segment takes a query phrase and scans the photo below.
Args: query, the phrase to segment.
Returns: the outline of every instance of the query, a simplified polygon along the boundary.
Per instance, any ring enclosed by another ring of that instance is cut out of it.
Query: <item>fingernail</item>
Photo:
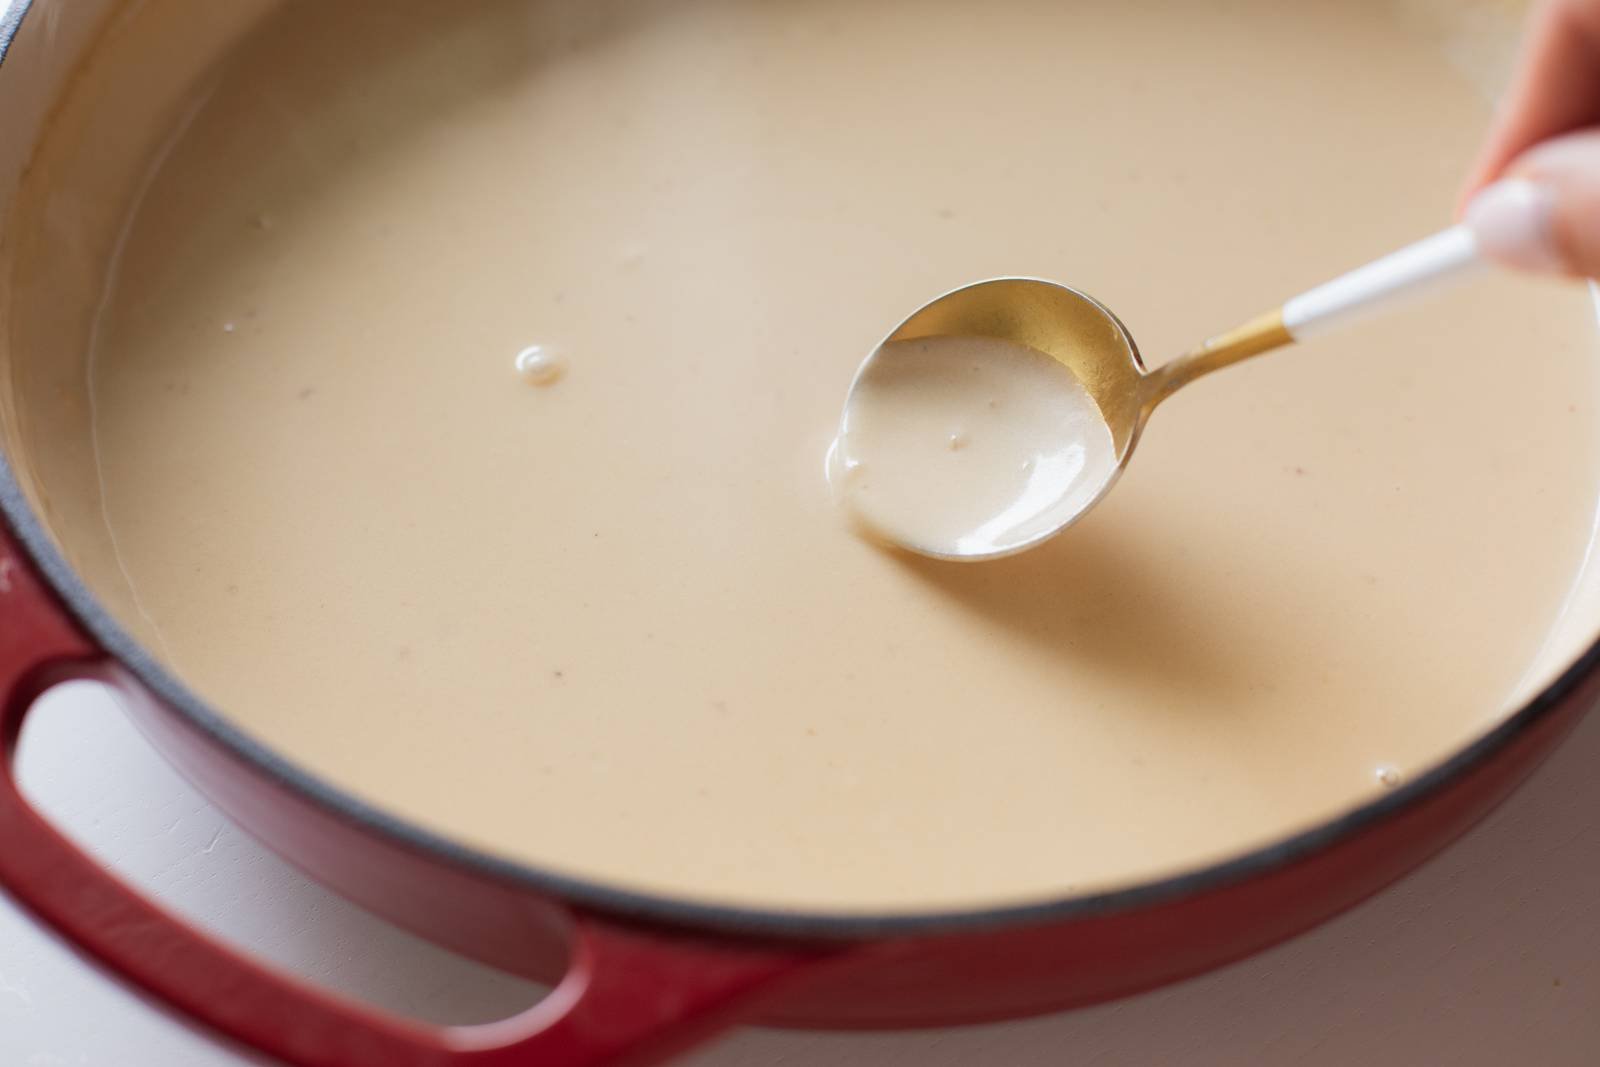
[[[1482,189],[1468,204],[1464,216],[1484,256],[1511,267],[1538,272],[1565,272],[1567,265],[1555,236],[1553,225],[1555,198],[1550,188],[1532,180],[1517,178],[1498,181]]]

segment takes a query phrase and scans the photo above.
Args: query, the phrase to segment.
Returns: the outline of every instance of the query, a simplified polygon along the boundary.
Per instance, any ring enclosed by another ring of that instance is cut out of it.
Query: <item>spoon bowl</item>
[[[1131,334],[1107,307],[1081,291],[1047,280],[1016,277],[992,279],[969,284],[935,298],[904,320],[875,347],[859,368],[848,394],[840,437],[829,457],[829,479],[838,490],[850,486],[852,460],[844,444],[864,395],[894,373],[894,389],[928,389],[947,373],[936,347],[921,357],[922,368],[904,366],[904,354],[930,348],[911,343],[950,338],[996,342],[1036,353],[1060,365],[1087,392],[1093,418],[1103,424],[1112,460],[1074,468],[1070,455],[1051,465],[1049,453],[1030,457],[1036,468],[1007,502],[1001,527],[965,531],[959,536],[930,536],[927,531],[909,532],[907,524],[881,521],[872,508],[855,507],[856,517],[869,534],[933,558],[972,561],[996,558],[1029,549],[1073,523],[1111,488],[1132,450],[1144,421],[1138,398],[1147,376]],[[1015,420],[1019,403],[1013,400],[1005,414]],[[887,365],[892,358],[903,362],[891,372]]]

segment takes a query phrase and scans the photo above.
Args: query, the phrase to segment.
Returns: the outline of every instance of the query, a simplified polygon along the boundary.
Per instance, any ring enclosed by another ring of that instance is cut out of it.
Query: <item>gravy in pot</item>
[[[1010,273],[1070,279],[1118,309],[1152,359],[1441,223],[1488,111],[1483,95],[1415,23],[1384,3],[751,0],[297,3],[270,15],[197,89],[130,212],[83,343],[103,532],[60,526],[64,546],[170,667],[253,735],[324,779],[405,818],[500,855],[631,887],[771,907],[870,912],[992,905],[1128,884],[1228,856],[1336,815],[1441,759],[1497,721],[1559,613],[1589,545],[1598,484],[1594,323],[1585,291],[1500,278],[1204,382],[1165,409],[1115,493],[1062,537],[1014,559],[952,566],[880,549],[853,535],[830,496],[822,465],[854,367],[902,310],[971,278]],[[514,362],[532,346],[559,355],[560,376],[532,388]],[[14,274],[73,247],[43,239],[16,245]],[[44,331],[41,308],[17,307],[9,331]],[[70,492],[41,474],[42,497]]]

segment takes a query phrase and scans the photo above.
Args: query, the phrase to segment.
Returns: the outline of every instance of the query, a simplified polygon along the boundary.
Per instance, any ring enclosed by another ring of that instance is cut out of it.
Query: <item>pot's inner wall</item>
[[[0,278],[0,361],[0,404],[6,448],[14,473],[70,562],[88,579],[119,620],[148,642],[151,635],[124,578],[104,520],[94,450],[86,367],[96,316],[126,221],[167,139],[173,136],[218,56],[269,9],[275,0],[153,0],[137,4],[112,0],[35,0],[0,66],[0,206]],[[42,144],[37,134],[49,122],[54,134]]]
[[[1088,285],[1127,318],[1152,362],[1273,299],[1444,221],[1450,188],[1481,122],[1467,88],[1433,85],[1448,132],[1383,125],[1413,59],[1447,78],[1436,51],[1342,22],[1340,3],[1213,9],[1280,50],[1221,37],[1209,62],[1168,36],[1133,47],[1123,24],[1158,7],[1085,3],[1153,73],[1140,82],[1095,53],[1080,97],[1129,111],[1130,163],[1055,155],[1063,105],[1047,93],[1016,170],[986,203],[948,143],[986,143],[997,166],[1010,159],[973,112],[947,143],[903,90],[914,68],[851,98],[853,69],[772,89],[759,73],[852,45],[807,13],[826,9],[865,41],[877,10],[962,19],[965,5],[862,5],[572,4],[592,39],[527,84],[520,42],[492,32],[515,4],[487,0],[446,8],[413,0],[297,8],[327,39],[272,21],[231,66],[212,62],[272,4],[153,0],[98,30],[87,6],[43,0],[0,73],[7,122],[22,130],[56,102],[50,137],[29,158],[0,159],[7,184],[29,165],[4,229],[6,375],[0,386],[8,454],[64,550],[122,622],[159,648],[146,606],[176,635],[185,677],[279,751],[390,810],[498,853],[636,886],[750,903],[852,910],[972,905],[1124,883],[1211,860],[1336,813],[1380,790],[1372,771],[1396,752],[1412,774],[1497,720],[1518,665],[1528,662],[1586,540],[1559,472],[1593,467],[1592,373],[1566,396],[1551,385],[1593,355],[1581,302],[1514,286],[1507,297],[1571,363],[1537,362],[1538,382],[1504,384],[1517,413],[1505,448],[1482,448],[1484,421],[1425,408],[1427,374],[1474,412],[1488,391],[1481,363],[1457,381],[1444,352],[1381,352],[1381,330],[1239,369],[1163,410],[1128,479],[1087,534],[996,567],[945,572],[871,555],[829,520],[784,511],[819,488],[820,451],[859,348],[921,298],[977,274],[1030,271]],[[694,509],[646,484],[643,517],[600,498],[579,538],[538,540],[573,515],[537,511],[541,454],[516,439],[564,420],[644,435],[636,463],[684,454],[665,476],[713,469],[739,492],[686,482]],[[1545,559],[1498,560],[1478,530],[1443,527],[1441,513],[1477,514],[1483,502],[1426,483],[1464,456],[1529,471],[1487,519],[1513,543],[1548,519],[1531,480],[1548,476],[1565,515]],[[1504,5],[1403,4],[1410,26],[1484,90],[1501,75]],[[409,407],[383,408],[391,381],[373,354],[460,360],[432,403],[477,389],[466,409],[503,448],[485,455]],[[341,482],[339,449],[274,462],[344,432],[339,406],[373,420],[372,456],[394,441],[413,462],[393,494]],[[454,472],[509,461],[504,483],[534,503],[469,546],[449,543],[451,525],[478,503]],[[539,396],[520,387],[508,364],[527,323],[566,328],[578,343],[569,379]],[[1331,469],[1419,413],[1443,428],[1402,476],[1427,505],[1393,494],[1389,467]],[[1209,82],[1228,63],[1270,74],[1327,110],[1328,142],[1302,141],[1269,96]],[[849,170],[889,142],[924,162],[898,197],[860,211]],[[1222,440],[1217,499],[1264,510],[1257,525],[1233,528],[1181,463],[1217,425],[1260,428]],[[1373,217],[1305,213],[1297,155],[1369,191]],[[1301,18],[1350,34],[1334,94],[1300,79]],[[1141,128],[1170,120],[1140,101],[1178,99],[1164,71],[1224,93],[1225,110],[1140,141]],[[454,263],[460,240],[493,252],[426,286],[384,288],[384,247]],[[390,120],[345,168],[295,151],[357,139],[321,113],[324,104]],[[1580,591],[1523,690],[1593,639],[1593,601]],[[920,640],[984,657],[943,692],[933,667],[881,669]],[[374,529],[290,561],[316,581],[280,582],[283,546],[326,522],[342,537],[368,515]],[[198,457],[240,477],[144,498],[130,489]],[[695,378],[696,342],[724,339],[776,361]],[[1478,324],[1518,344],[1505,320],[1458,300],[1437,329],[1466,349]],[[1272,743],[1337,752],[1349,783],[1312,764],[1235,758]],[[265,388],[287,399],[285,411],[236,432],[225,399]],[[486,196],[436,195],[456,151],[479,152]],[[1229,578],[1249,538],[1282,566],[1276,588]],[[235,362],[152,379],[199,334]],[[1260,186],[1217,181],[1213,118]],[[251,94],[259,71],[309,58],[298,92]],[[1080,694],[1133,681],[1149,696],[1109,717]],[[1472,595],[1482,587],[1513,602],[1521,620],[1505,640]],[[360,11],[390,13],[395,64],[376,62]],[[1429,554],[1460,534],[1479,547],[1459,583]],[[821,552],[840,570],[798,590],[773,576]],[[1407,164],[1379,197],[1386,172],[1336,146],[1370,141]],[[1404,559],[1333,511],[1360,506],[1404,544]],[[1176,182],[1186,172],[1212,184],[1190,196],[1227,226],[1195,227]],[[1041,86],[1060,74],[1036,39],[1010,41]],[[709,446],[694,434],[751,409],[771,417]],[[767,278],[764,291],[724,305],[711,279]],[[486,137],[498,97],[538,118]],[[701,603],[743,622],[706,632],[679,605]],[[87,403],[85,354],[101,347],[100,420]],[[808,271],[782,261],[788,245],[812,255],[821,241],[841,252]],[[222,249],[216,259],[167,255],[179,232]],[[1518,451],[1522,438],[1573,452],[1570,469]],[[278,263],[319,265],[332,256],[342,271],[309,285]],[[709,537],[725,538],[717,568],[684,572]],[[270,566],[245,574],[230,555],[247,536]],[[637,574],[588,612],[607,566]],[[1056,567],[1078,551],[1099,561],[1065,588]],[[1253,251],[1222,273],[1207,253],[1236,241]],[[1069,178],[1100,189],[1102,207],[1061,197]],[[875,614],[887,597],[925,598],[897,621]],[[696,17],[663,46],[648,21]],[[372,346],[327,347],[312,320]],[[1414,660],[1419,673],[1397,689],[1374,680]],[[770,34],[728,15],[738,10],[780,18]],[[1143,614],[1105,609],[1115,591],[1132,591]],[[529,408],[511,433],[493,414],[513,403]],[[1025,227],[1007,212],[1015,203],[1048,205]],[[432,656],[451,665],[423,686],[415,672]],[[204,565],[209,584],[184,601],[188,571]],[[1286,662],[1303,688],[1268,692]],[[1066,233],[1095,235],[1095,255],[1077,255]],[[70,82],[64,56],[97,40]],[[958,55],[943,68],[993,88]],[[248,224],[262,206],[283,208],[271,228]],[[1109,241],[1108,219],[1132,229],[1131,246]],[[1335,411],[1304,400],[1324,389],[1344,399]],[[106,518],[132,536],[118,560]],[[635,593],[683,583],[665,605]],[[494,169],[515,164],[524,178],[507,190]],[[1079,8],[1026,3],[1031,19]],[[1383,328],[1419,331],[1421,309]],[[416,186],[355,185],[387,173]],[[421,106],[381,110],[390,91]],[[1295,665],[1323,656],[1322,682]],[[581,167],[583,144],[612,166]],[[975,19],[973,40],[1007,24]],[[665,325],[630,334],[634,314]]]

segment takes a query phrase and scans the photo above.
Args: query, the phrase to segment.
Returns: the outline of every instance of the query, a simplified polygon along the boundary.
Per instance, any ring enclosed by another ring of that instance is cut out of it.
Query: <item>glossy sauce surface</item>
[[[103,501],[119,564],[90,574],[109,595],[132,586],[124,621],[248,731],[324,778],[389,810],[498,854],[629,886],[760,905],[857,911],[986,905],[1128,883],[1236,853],[1340,812],[1441,758],[1495,721],[1553,622],[1588,543],[1596,493],[1593,320],[1584,292],[1498,280],[1203,382],[1162,409],[1119,488],[1083,522],[1037,551],[986,565],[944,565],[874,548],[841,524],[820,471],[844,389],[868,346],[908,307],[972,278],[1018,273],[1071,280],[1119,310],[1151,361],[1439,224],[1487,111],[1479,92],[1413,24],[1382,3],[876,2],[289,3],[216,73],[138,204],[93,337],[93,414]],[[563,376],[532,389],[514,361],[534,344],[562,354]]]

